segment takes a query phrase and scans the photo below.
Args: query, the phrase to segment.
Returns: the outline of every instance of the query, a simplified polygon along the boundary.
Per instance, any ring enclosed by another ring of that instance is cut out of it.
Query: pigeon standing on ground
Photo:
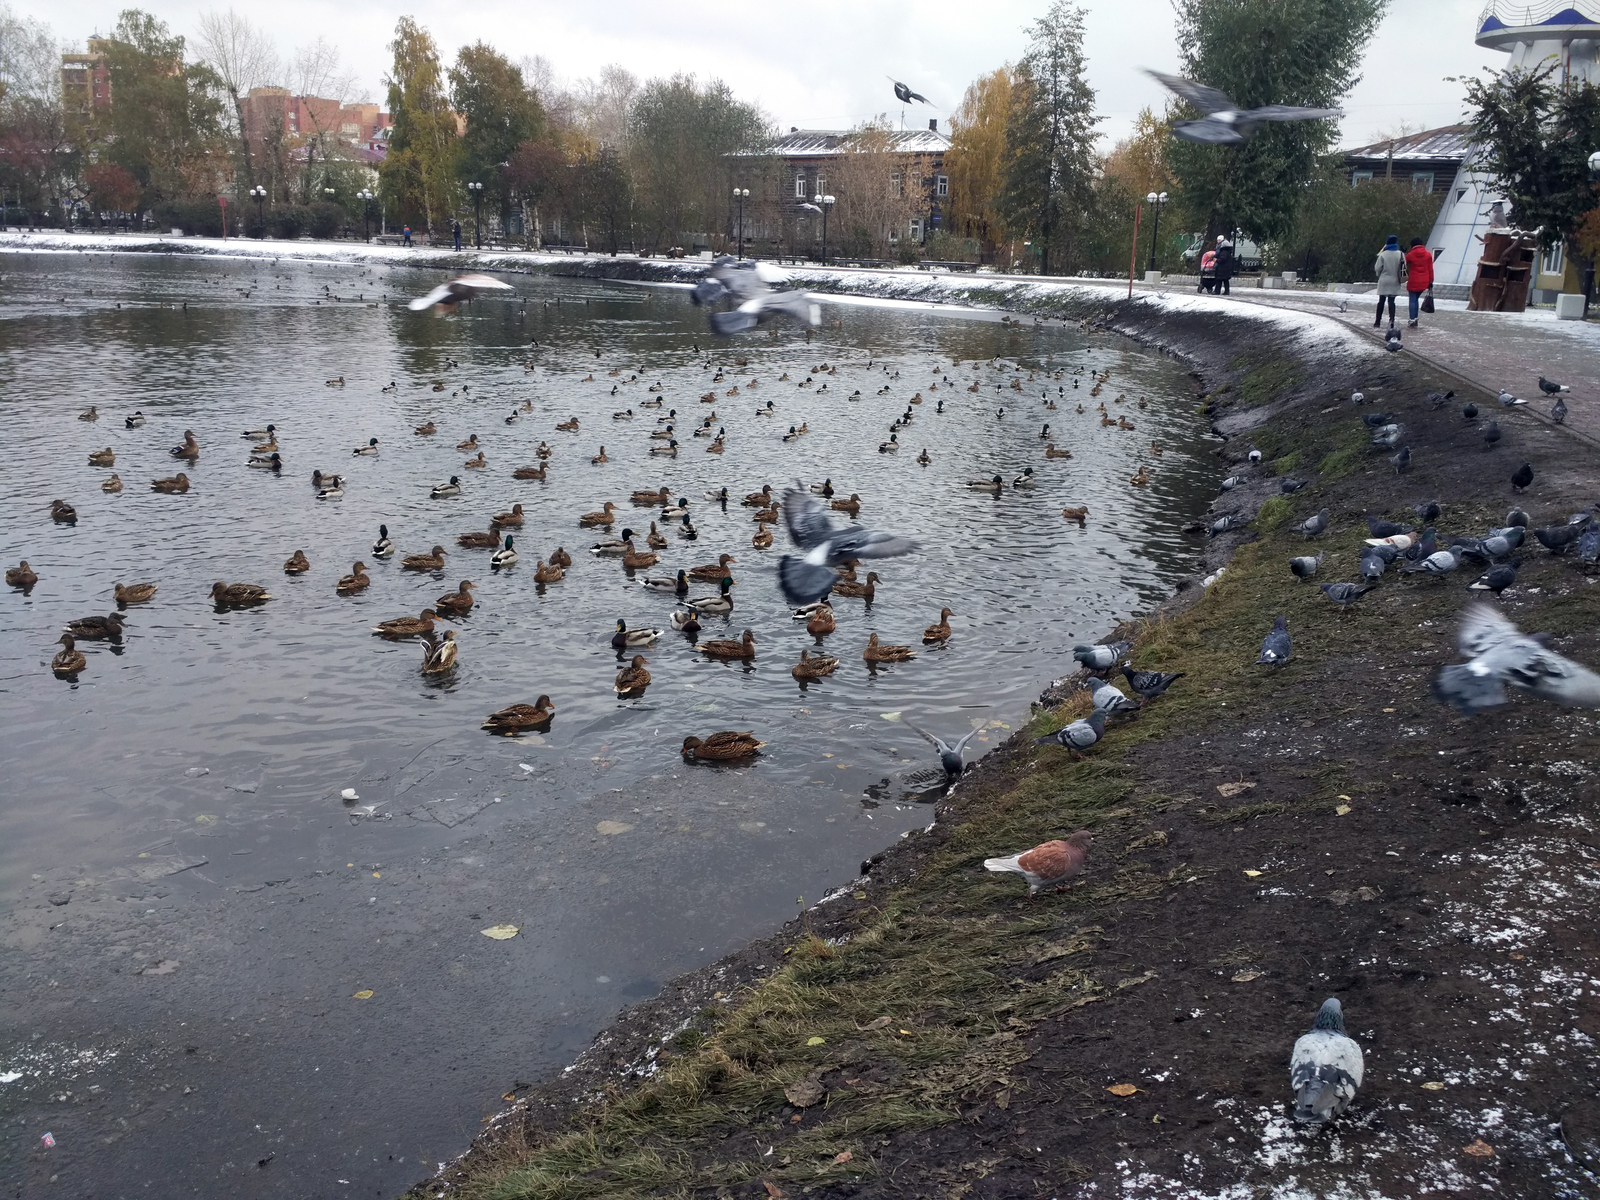
[[[1097,743],[1103,735],[1106,718],[1106,712],[1096,709],[1086,718],[1074,721],[1052,734],[1035,739],[1038,745],[1057,744],[1073,752],[1075,757],[1082,758],[1082,752]]]
[[[1307,486],[1306,481],[1291,477],[1283,477],[1280,481],[1280,493],[1284,495],[1292,495]]]
[[[1424,524],[1436,521],[1441,514],[1442,510],[1437,500],[1433,500],[1414,505],[1412,510]]]
[[[1498,402],[1504,407],[1508,407],[1523,406],[1527,404],[1526,400],[1517,398],[1513,394],[1503,388],[1497,396]]]
[[[1416,563],[1402,566],[1402,572],[1409,573],[1421,572],[1436,576],[1440,576],[1454,572],[1459,565],[1459,559],[1455,552],[1447,549],[1431,553]]]
[[[1583,531],[1581,527],[1569,524],[1534,529],[1534,535],[1541,545],[1555,554],[1564,554],[1568,546],[1578,541]]]
[[[1462,416],[1468,421],[1472,421],[1476,419],[1479,411],[1475,403],[1469,402],[1462,407]]]
[[[1308,580],[1315,575],[1318,568],[1326,557],[1326,552],[1313,556],[1304,556],[1294,557],[1289,560],[1290,569],[1293,575],[1302,580]]]
[[[1487,590],[1499,594],[1506,588],[1514,585],[1522,559],[1518,557],[1492,567],[1469,586],[1469,590]]]
[[[1570,392],[1570,387],[1550,380],[1541,375],[1538,379],[1538,387],[1547,395],[1554,395],[1559,393]]]
[[[814,602],[826,596],[839,577],[835,567],[850,559],[874,559],[904,555],[916,548],[916,543],[904,537],[855,525],[836,527],[827,516],[822,500],[801,486],[786,491],[781,506],[782,515],[791,537],[803,554],[783,556],[779,564],[779,580],[787,602],[796,607]]]
[[[1468,714],[1507,703],[1506,684],[1529,691],[1538,698],[1569,707],[1600,708],[1600,674],[1547,648],[1541,635],[1524,635],[1489,604],[1471,604],[1463,615],[1458,647],[1471,661],[1442,667],[1432,683],[1435,698]]]
[[[1404,349],[1401,330],[1396,327],[1390,327],[1385,334],[1385,350],[1391,353],[1397,353]]]
[[[1360,419],[1370,429],[1375,429],[1388,424],[1394,420],[1394,414],[1385,412],[1386,413],[1361,414]]]
[[[1396,454],[1389,458],[1390,463],[1395,466],[1397,473],[1402,473],[1410,467],[1412,456],[1411,446],[1405,446]]]
[[[1325,1124],[1345,1109],[1357,1093],[1364,1075],[1364,1059],[1360,1046],[1345,1034],[1340,1001],[1330,997],[1322,1005],[1312,1029],[1295,1041],[1290,1061],[1291,1085],[1295,1094],[1295,1118]]]
[[[1491,420],[1483,431],[1482,437],[1486,445],[1486,450],[1492,450],[1497,442],[1502,439],[1502,432],[1496,420]]]
[[[978,726],[959,739],[953,746],[907,720],[906,724],[938,750],[943,768],[948,779],[954,779],[962,774],[964,767],[962,755],[966,745],[984,726]]]
[[[1407,532],[1407,527],[1380,517],[1376,517],[1368,513],[1366,517],[1370,535],[1373,539],[1383,539]]]
[[[1163,694],[1176,680],[1183,677],[1184,673],[1165,673],[1157,671],[1136,671],[1126,662],[1121,665],[1121,671],[1128,681],[1131,688],[1146,702]]]
[[[1526,511],[1518,507],[1509,511],[1505,519],[1506,527],[1520,527],[1525,529],[1531,526],[1531,518]]]
[[[986,870],[994,872],[1011,872],[1021,875],[1028,881],[1030,898],[1046,887],[1062,888],[1066,881],[1082,869],[1093,839],[1088,830],[1079,829],[1064,840],[1052,840],[1013,856],[985,859],[984,864]]]
[[[408,308],[413,311],[422,311],[438,305],[445,311],[453,311],[457,304],[473,299],[481,293],[490,290],[514,291],[513,286],[487,275],[475,273],[460,276],[438,286],[424,296],[415,298],[408,302]]]
[[[1319,120],[1342,116],[1340,109],[1271,105],[1241,111],[1233,100],[1220,90],[1182,77],[1147,71],[1153,77],[1181,99],[1205,115],[1202,120],[1174,122],[1172,129],[1173,135],[1182,139],[1207,144],[1236,145],[1248,141],[1261,123],[1306,120]]]
[[[1392,448],[1398,443],[1403,433],[1403,425],[1392,423],[1376,428],[1370,440],[1371,445],[1384,448]]]
[[[1563,399],[1558,396],[1551,410],[1550,415],[1553,422],[1559,425],[1564,424],[1568,413],[1568,409],[1566,404]]]
[[[820,307],[810,295],[802,291],[775,291],[771,285],[790,279],[786,272],[767,263],[738,261],[733,256],[723,255],[716,259],[706,275],[691,292],[691,301],[697,305],[710,305],[728,296],[739,302],[733,311],[710,313],[708,320],[713,333],[727,337],[751,329],[782,314],[815,327],[821,323]]]
[[[1454,398],[1454,394],[1453,389],[1443,393],[1435,392],[1431,392],[1427,393],[1427,397],[1432,403],[1432,407],[1436,410],[1442,407]]]
[[[1095,678],[1090,681],[1095,711],[1105,712],[1106,716],[1137,712],[1141,707],[1141,703],[1129,698],[1107,679]]]
[[[1373,589],[1374,584],[1358,584],[1346,582],[1322,584],[1321,589],[1328,598],[1339,605],[1341,612],[1345,611],[1348,605]]]
[[[1600,523],[1591,520],[1580,536],[1578,544],[1578,552],[1580,560],[1586,562],[1595,562],[1600,561]]]
[[[1302,533],[1308,538],[1318,535],[1326,530],[1329,522],[1329,509],[1323,508],[1316,514],[1302,522],[1299,527]]]
[[[1072,646],[1072,657],[1083,666],[1091,671],[1105,671],[1113,666],[1132,649],[1132,643],[1126,639],[1109,644],[1077,645]]]
[[[1291,638],[1287,628],[1287,618],[1281,615],[1275,618],[1273,627],[1264,640],[1257,664],[1280,666],[1288,662],[1292,657],[1293,651]]]
[[[1388,564],[1382,556],[1369,547],[1365,549],[1360,560],[1359,569],[1364,579],[1373,580],[1380,578],[1384,573]]]
[[[1534,473],[1531,463],[1525,463],[1511,476],[1511,483],[1514,490],[1519,492],[1525,490],[1534,481]]]

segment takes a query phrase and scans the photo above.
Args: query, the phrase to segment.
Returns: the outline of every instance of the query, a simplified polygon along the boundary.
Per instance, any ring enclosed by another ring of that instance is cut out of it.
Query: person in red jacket
[[[1409,307],[1409,328],[1418,328],[1419,303],[1423,294],[1432,288],[1434,256],[1420,239],[1413,239],[1405,258]]]

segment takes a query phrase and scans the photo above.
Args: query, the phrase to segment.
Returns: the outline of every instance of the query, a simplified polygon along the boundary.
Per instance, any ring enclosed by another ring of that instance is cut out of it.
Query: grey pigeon
[[[1425,573],[1436,576],[1440,576],[1454,572],[1459,565],[1459,559],[1452,550],[1442,550],[1430,554],[1418,562],[1402,566],[1401,571],[1408,573]]]
[[[1389,424],[1381,427],[1374,432],[1370,440],[1371,445],[1384,448],[1392,448],[1397,445],[1403,433],[1403,426],[1399,424]]]
[[[1555,554],[1563,554],[1569,546],[1578,541],[1582,531],[1579,527],[1569,524],[1534,529],[1534,535],[1539,543]]]
[[[1394,415],[1386,412],[1382,413],[1361,414],[1360,419],[1370,429],[1376,429],[1393,421]]]
[[[1593,562],[1600,561],[1600,523],[1591,521],[1580,536],[1578,544],[1578,552],[1580,560],[1586,562]]]
[[[1443,393],[1435,392],[1431,392],[1427,393],[1427,397],[1435,410],[1442,407],[1454,398],[1454,394],[1453,389]]]
[[[1469,402],[1462,407],[1463,417],[1468,421],[1476,420],[1479,411],[1475,403]]]
[[[1438,548],[1435,527],[1429,526],[1424,530],[1420,539],[1415,540],[1403,551],[1403,555],[1408,561],[1417,562],[1436,552]]]
[[[1518,525],[1510,525],[1490,530],[1486,538],[1502,538],[1506,540],[1510,547],[1514,549],[1521,546],[1526,539],[1527,527]]]
[[[1326,557],[1326,552],[1313,556],[1302,556],[1291,558],[1289,562],[1290,569],[1293,575],[1302,580],[1307,580],[1314,576],[1318,568]]]
[[[1286,616],[1279,615],[1275,620],[1273,628],[1265,638],[1256,663],[1277,666],[1287,663],[1292,657],[1293,651],[1291,638],[1287,628]]]
[[[1326,596],[1339,605],[1342,612],[1351,603],[1359,599],[1376,585],[1340,582],[1321,585],[1321,589]]]
[[[1229,476],[1223,480],[1219,486],[1219,494],[1231,490],[1243,482],[1242,476]]]
[[[1364,1076],[1364,1059],[1360,1046],[1345,1034],[1340,1001],[1330,998],[1323,1003],[1311,1030],[1295,1041],[1290,1060],[1291,1085],[1295,1095],[1294,1116],[1300,1120],[1327,1123],[1344,1110],[1355,1096]]]
[[[1564,424],[1568,413],[1568,409],[1563,399],[1558,397],[1550,412],[1551,419],[1558,425]]]
[[[1109,644],[1075,645],[1072,649],[1073,658],[1091,671],[1103,671],[1112,667],[1132,649],[1132,643],[1126,639]]]
[[[1165,673],[1157,671],[1135,671],[1129,663],[1123,663],[1121,669],[1131,688],[1144,700],[1148,701],[1162,694],[1178,679],[1182,678],[1185,673]]]
[[[728,336],[751,329],[781,314],[814,326],[820,325],[820,307],[807,293],[796,291],[778,292],[771,287],[771,283],[788,281],[789,275],[768,263],[742,262],[726,254],[716,259],[706,275],[691,293],[691,300],[698,305],[711,305],[728,296],[739,302],[735,310],[711,313],[708,319],[712,332],[720,336]]]
[[[1130,699],[1108,680],[1096,678],[1091,683],[1094,706],[1096,710],[1105,712],[1108,716],[1123,713],[1137,712],[1141,706],[1140,702]]]
[[[1301,522],[1299,529],[1308,538],[1318,535],[1326,530],[1329,522],[1329,512],[1328,508],[1323,508],[1315,515]]]
[[[1397,328],[1392,328],[1386,331],[1385,350],[1391,353],[1401,352],[1404,348],[1401,338],[1401,331]]]
[[[1280,480],[1280,493],[1286,495],[1290,495],[1295,493],[1307,486],[1306,481],[1291,477],[1285,477]]]
[[[1502,438],[1502,433],[1496,420],[1491,420],[1482,433],[1482,437],[1486,445],[1486,449],[1492,450],[1494,446]]]
[[[1468,714],[1507,702],[1506,684],[1520,688],[1544,700],[1570,707],[1600,708],[1600,675],[1546,647],[1541,637],[1524,635],[1494,608],[1482,603],[1469,606],[1463,615],[1459,638],[1460,651],[1469,656],[1470,662],[1443,667],[1432,682],[1435,698]]]
[[[1207,536],[1214,538],[1234,527],[1235,516],[1231,515],[1225,515],[1212,523],[1209,528]]]
[[[792,607],[808,604],[825,597],[839,577],[834,568],[850,559],[874,559],[905,555],[917,547],[914,541],[897,535],[868,529],[859,525],[836,527],[828,517],[822,500],[802,487],[786,490],[781,506],[781,512],[790,536],[803,554],[783,556],[779,564],[779,581],[787,601]]]
[[[1414,505],[1412,511],[1426,524],[1437,520],[1442,511],[1438,502],[1434,500]]]
[[[1516,397],[1506,390],[1502,389],[1497,397],[1500,404],[1504,407],[1526,406],[1527,401]]]
[[[1207,144],[1235,145],[1247,142],[1262,122],[1276,122],[1327,119],[1343,115],[1340,109],[1271,105],[1241,111],[1233,100],[1218,89],[1182,77],[1147,71],[1153,77],[1181,99],[1205,115],[1202,120],[1175,122],[1172,127],[1173,135],[1181,139]]]
[[[1377,539],[1386,538],[1408,532],[1408,527],[1367,513],[1366,519],[1371,537]]]
[[[1522,562],[1520,557],[1492,567],[1469,586],[1469,590],[1488,590],[1498,594],[1515,583],[1518,570]]]
[[[1382,577],[1388,564],[1381,555],[1372,552],[1372,548],[1368,548],[1362,555],[1359,566],[1360,572],[1364,579],[1374,580]]]
[[[1550,380],[1541,375],[1538,380],[1538,385],[1542,391],[1547,395],[1554,395],[1558,393],[1570,392],[1570,387]]]
[[[1397,453],[1389,458],[1390,463],[1395,466],[1397,473],[1402,473],[1410,467],[1412,456],[1411,446],[1405,446]]]
[[[1393,563],[1402,553],[1399,547],[1391,542],[1382,542],[1375,545],[1367,545],[1362,548],[1362,556],[1377,556],[1386,565]]]
[[[1103,734],[1107,713],[1097,708],[1086,718],[1074,721],[1052,734],[1035,739],[1039,745],[1054,744],[1062,746],[1081,758],[1083,751],[1090,748],[1099,741]]]
[[[1527,528],[1531,526],[1531,519],[1528,513],[1520,508],[1514,508],[1508,512],[1505,520],[1507,526],[1516,526]]]
[[[901,82],[893,80],[891,76],[895,96],[900,103],[908,104],[916,100],[925,104],[930,104],[927,98],[911,90],[909,86]]]
[[[952,745],[945,742],[940,738],[922,729],[908,720],[906,724],[923,738],[933,744],[938,751],[947,778],[952,779],[962,774],[964,767],[962,755],[966,744],[986,726],[984,724],[974,728]]]

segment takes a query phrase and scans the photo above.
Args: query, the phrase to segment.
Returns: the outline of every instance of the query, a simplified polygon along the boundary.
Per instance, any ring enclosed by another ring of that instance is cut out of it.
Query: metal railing
[[[1476,25],[1480,31],[1489,17],[1494,17],[1509,27],[1537,27],[1565,10],[1573,10],[1586,20],[1600,23],[1600,0],[1548,0],[1544,3],[1535,5],[1512,3],[1507,0],[1489,0]]]

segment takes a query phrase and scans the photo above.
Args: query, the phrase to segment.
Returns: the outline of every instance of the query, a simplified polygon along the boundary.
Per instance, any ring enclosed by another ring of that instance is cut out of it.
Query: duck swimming
[[[441,545],[435,545],[430,553],[408,556],[402,559],[402,567],[407,570],[430,571],[442,570],[445,565],[444,559],[448,554]]]
[[[302,550],[297,549],[291,557],[285,561],[283,569],[286,574],[301,574],[309,571],[311,564]]]
[[[746,628],[740,640],[724,639],[714,639],[698,643],[696,648],[703,654],[725,660],[753,661],[755,657],[755,639],[752,631]]]
[[[380,526],[379,538],[374,542],[371,551],[372,556],[379,558],[386,558],[392,556],[395,551],[395,546],[389,536],[386,524]]]
[[[431,632],[422,635],[423,643],[423,659],[422,670],[424,674],[440,674],[448,672],[455,666],[459,647],[455,640],[454,630],[446,630],[441,640]]]
[[[447,617],[458,617],[467,615],[474,605],[474,599],[471,594],[476,585],[469,580],[462,580],[456,592],[443,594],[433,603],[437,614]]]
[[[702,613],[725,614],[732,612],[734,604],[731,594],[731,588],[736,581],[726,575],[720,582],[720,591],[718,595],[688,600],[689,606]]]
[[[688,579],[686,571],[680,569],[675,579],[669,576],[647,576],[638,581],[642,587],[650,590],[682,596],[687,594],[688,588]]]
[[[366,573],[366,568],[364,563],[358,561],[353,564],[351,573],[339,579],[335,586],[336,592],[342,595],[351,595],[365,590],[371,583],[370,577]]]
[[[452,475],[447,483],[435,485],[431,491],[430,497],[435,499],[456,496],[462,493],[459,477]]]
[[[75,648],[75,642],[71,634],[63,634],[57,643],[64,648],[52,658],[51,669],[56,676],[66,678],[74,677],[87,667],[86,657]]]
[[[514,704],[490,714],[483,723],[482,728],[491,732],[505,736],[512,736],[528,730],[542,730],[551,723],[555,710],[548,696],[541,694],[534,704]]]
[[[119,582],[114,584],[114,596],[118,605],[123,606],[148,602],[158,590],[158,584],[148,582],[125,586]]]
[[[508,568],[516,564],[519,556],[513,545],[513,538],[509,535],[505,537],[504,546],[491,557],[491,567],[498,570]]]
[[[641,693],[649,684],[652,677],[646,667],[647,660],[642,654],[633,658],[630,664],[619,671],[614,682],[614,690],[618,696]]]
[[[616,629],[611,639],[613,649],[622,650],[632,647],[646,646],[661,637],[661,631],[653,629],[642,629],[628,630],[624,620],[619,619],[616,624]]]

